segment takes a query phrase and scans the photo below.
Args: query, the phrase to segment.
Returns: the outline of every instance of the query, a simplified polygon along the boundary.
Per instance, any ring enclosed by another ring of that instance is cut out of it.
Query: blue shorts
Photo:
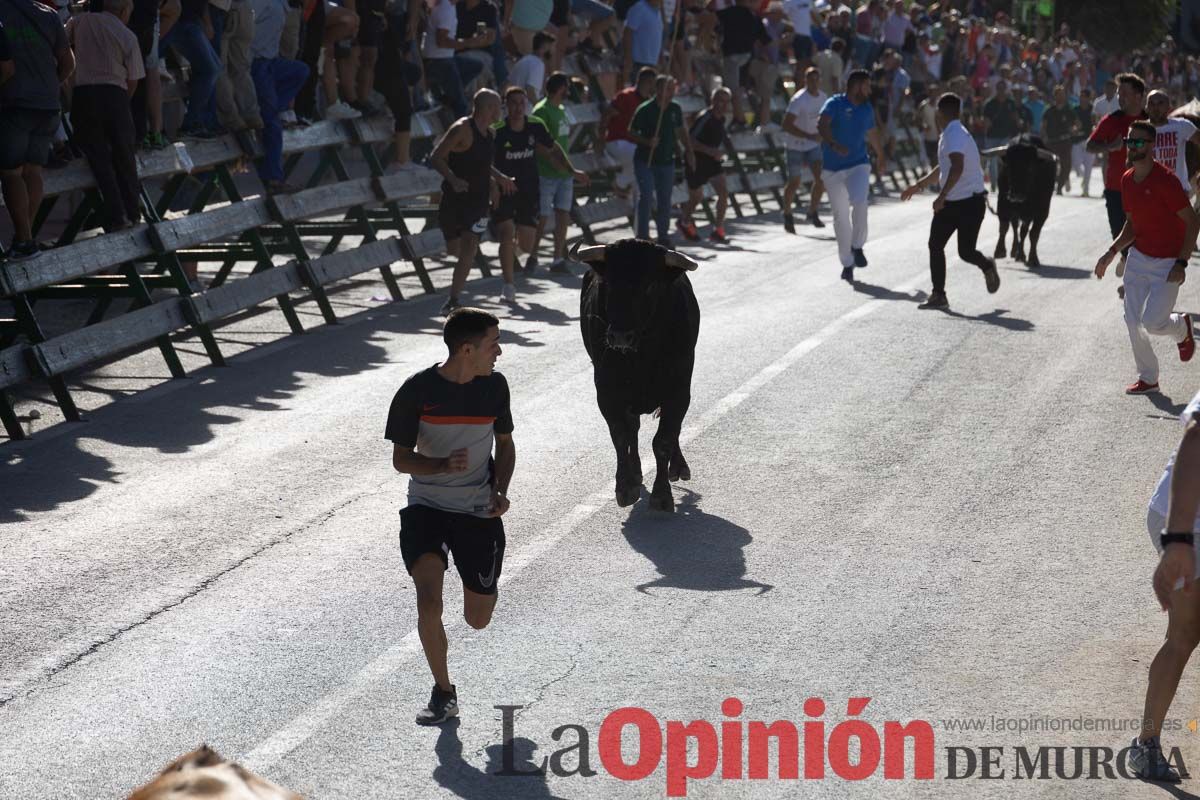
[[[807,150],[786,149],[786,164],[788,179],[800,177],[802,171],[805,166],[809,166],[810,170],[814,167],[820,167],[823,159],[822,148],[818,146]]]
[[[572,208],[573,194],[573,177],[557,178],[540,176],[540,215],[547,218],[555,211],[568,211]]]

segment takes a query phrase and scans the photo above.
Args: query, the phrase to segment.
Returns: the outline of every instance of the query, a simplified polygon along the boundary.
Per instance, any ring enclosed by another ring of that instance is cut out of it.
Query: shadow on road
[[[917,291],[905,293],[892,290],[884,287],[856,280],[850,283],[854,291],[877,299],[893,301],[908,301],[918,303],[925,299],[925,292]]]
[[[1154,784],[1170,795],[1178,800],[1200,800],[1200,796],[1188,791],[1177,785],[1158,783]]]
[[[754,540],[747,530],[723,518],[706,513],[697,506],[701,496],[687,489],[673,516],[648,512],[648,496],[639,501],[623,524],[622,532],[633,549],[653,562],[661,577],[635,588],[646,594],[650,588],[675,588],[699,591],[726,591],[752,588],[763,594],[774,587],[747,578],[744,548]]]
[[[1186,407],[1187,402],[1179,403],[1173,402],[1171,398],[1159,392],[1154,392],[1146,395],[1156,409],[1168,415],[1170,419],[1177,419]]]
[[[949,317],[975,323],[983,323],[1003,328],[1011,331],[1024,332],[1032,331],[1035,327],[1033,322],[1019,318],[1005,316],[1010,312],[1006,309],[997,309],[988,313],[974,316],[964,314],[948,309],[939,309],[941,313]]]
[[[68,378],[70,385],[97,384],[115,401],[86,413],[86,422],[60,424],[38,431],[32,439],[0,446],[0,525],[25,521],[34,513],[49,511],[89,497],[101,484],[121,482],[121,464],[95,453],[112,445],[181,454],[216,439],[218,435],[236,435],[246,413],[287,409],[312,376],[337,377],[355,375],[385,367],[398,359],[390,335],[420,333],[441,336],[442,320],[437,314],[442,297],[424,296],[342,317],[342,325],[313,327],[298,340],[287,337],[231,358],[227,368],[204,367],[190,374],[183,385],[167,380],[145,390],[146,378],[110,377],[86,373]],[[573,321],[558,311],[534,304],[525,307],[523,319],[558,325]],[[504,343],[519,346],[537,346],[541,344],[509,331]],[[185,348],[195,341],[178,335]],[[284,342],[298,342],[298,346],[279,346]],[[412,365],[411,373],[428,365]],[[379,409],[381,423],[388,409]]]
[[[439,785],[466,800],[491,800],[495,798],[518,798],[532,800],[561,800],[552,794],[546,782],[545,774],[504,774],[506,767],[515,772],[529,773],[542,768],[542,764],[533,761],[537,744],[524,737],[514,738],[511,743],[513,763],[505,764],[503,745],[497,744],[487,747],[488,763],[486,769],[480,770],[465,760],[462,754],[463,746],[458,734],[459,720],[453,718],[441,727],[435,748],[439,763],[431,775]]]
[[[1085,279],[1093,276],[1092,269],[1043,264],[1035,268],[1027,268],[1023,271],[1030,275],[1055,279]],[[1018,262],[1014,262],[1018,270],[1022,265]]]

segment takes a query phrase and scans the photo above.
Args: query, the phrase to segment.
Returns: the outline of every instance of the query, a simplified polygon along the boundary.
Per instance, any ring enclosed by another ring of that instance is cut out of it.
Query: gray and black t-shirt
[[[502,374],[494,372],[465,384],[454,383],[441,376],[435,365],[412,376],[399,389],[392,401],[384,437],[399,446],[414,448],[418,454],[433,458],[447,457],[453,450],[468,449],[468,469],[463,473],[410,476],[407,502],[482,517],[488,515],[493,481],[492,454],[495,433],[508,434],[513,431],[508,384]]]
[[[16,70],[14,76],[0,87],[0,107],[50,111],[59,111],[58,55],[69,47],[63,24],[54,11],[32,0],[0,0],[0,19]]]

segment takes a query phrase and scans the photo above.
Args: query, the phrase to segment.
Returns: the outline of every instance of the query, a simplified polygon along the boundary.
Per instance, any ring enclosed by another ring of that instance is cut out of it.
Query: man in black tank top
[[[494,126],[494,168],[515,180],[515,191],[511,193],[496,193],[493,198],[492,223],[493,231],[500,244],[500,257],[504,282],[501,299],[507,302],[515,302],[513,279],[516,253],[514,243],[527,253],[533,253],[537,238],[537,226],[540,216],[540,183],[537,161],[538,156],[550,161],[557,169],[572,173],[577,181],[587,184],[587,174],[573,168],[566,154],[540,119],[527,116],[528,98],[524,88],[513,86],[505,94],[506,120]]]
[[[695,156],[694,165],[687,168],[685,174],[689,193],[688,200],[683,204],[677,226],[684,237],[693,241],[700,240],[692,213],[703,197],[703,186],[710,182],[717,194],[717,203],[715,224],[709,238],[716,243],[727,243],[724,225],[728,202],[727,187],[722,163],[723,149],[726,139],[725,117],[729,112],[732,96],[729,88],[721,87],[712,93],[709,107],[698,115],[690,130]]]
[[[500,191],[510,193],[515,189],[513,180],[493,166],[492,126],[500,117],[500,99],[497,93],[489,89],[480,89],[473,98],[472,114],[453,123],[437,144],[430,159],[431,165],[443,176],[442,195],[438,212],[438,219],[447,244],[447,252],[457,258],[449,296],[441,311],[446,314],[460,306],[459,296],[475,258],[480,236],[486,229],[492,182],[496,183]]]

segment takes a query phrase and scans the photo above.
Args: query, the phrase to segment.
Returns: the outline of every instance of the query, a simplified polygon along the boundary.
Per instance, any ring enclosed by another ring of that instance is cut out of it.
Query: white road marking
[[[323,698],[241,758],[243,765],[253,770],[265,770],[308,740],[331,719],[374,684],[399,669],[408,659],[421,654],[419,635],[414,628],[397,644],[380,655],[346,683]],[[829,323],[768,365],[722,399],[681,432],[681,442],[690,442],[710,428],[723,417],[805,356],[854,321],[860,320],[893,301],[876,298],[860,305]],[[499,584],[506,584],[606,504],[613,502],[611,481],[607,482],[541,534],[534,537],[506,560]],[[927,272],[922,273],[893,290],[908,292],[927,281]],[[648,483],[652,477],[652,468],[643,475]],[[447,624],[448,629],[460,626],[461,622]]]

